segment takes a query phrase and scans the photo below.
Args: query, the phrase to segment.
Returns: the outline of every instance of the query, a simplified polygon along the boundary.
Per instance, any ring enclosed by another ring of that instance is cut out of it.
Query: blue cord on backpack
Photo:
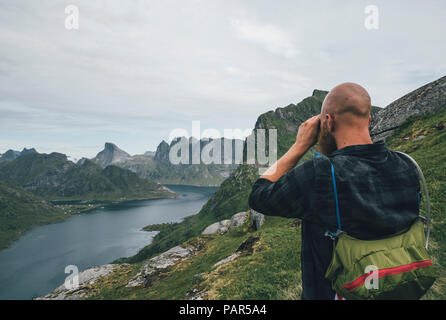
[[[336,183],[333,164],[332,166],[331,161],[330,163],[331,167],[332,181],[333,181],[334,193],[336,207],[337,221],[338,230],[334,233],[331,231],[327,229],[325,235],[330,237],[330,238],[334,240],[341,234],[345,232],[342,230],[340,217],[340,213],[338,199]],[[315,158],[323,157],[322,153],[315,152],[313,156],[313,158],[317,157]]]
[[[334,168],[332,164],[331,165],[331,170],[333,182],[334,192],[336,206],[337,222],[338,226],[338,230],[342,230],[340,216],[339,210],[338,199],[336,183],[335,179]]]

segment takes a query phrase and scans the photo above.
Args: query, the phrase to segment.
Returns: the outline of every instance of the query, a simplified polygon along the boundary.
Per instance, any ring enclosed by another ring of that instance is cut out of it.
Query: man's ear
[[[326,114],[327,122],[327,127],[329,132],[333,132],[335,130],[334,115],[330,114]]]
[[[369,116],[369,128],[371,124],[372,119],[370,114]]]

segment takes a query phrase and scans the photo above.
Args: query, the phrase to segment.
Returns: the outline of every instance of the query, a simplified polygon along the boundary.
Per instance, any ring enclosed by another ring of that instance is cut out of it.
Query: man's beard
[[[336,150],[337,150],[337,145],[335,140],[332,134],[327,130],[326,126],[321,126],[321,129],[319,133],[318,142],[318,148],[319,152],[327,156]]]

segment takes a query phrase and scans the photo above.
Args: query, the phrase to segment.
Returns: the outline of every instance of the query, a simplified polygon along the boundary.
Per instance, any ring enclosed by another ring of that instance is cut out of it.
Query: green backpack
[[[344,297],[349,300],[368,299],[420,299],[432,285],[435,280],[435,276],[431,261],[427,250],[430,230],[430,201],[425,179],[421,169],[413,158],[403,152],[395,151],[408,157],[416,166],[423,183],[427,204],[428,217],[427,222],[427,233],[425,237],[423,221],[427,219],[420,216],[408,230],[383,239],[369,240],[360,240],[350,236],[342,231],[339,210],[335,178],[333,165],[331,163],[331,171],[334,189],[337,217],[338,231],[334,233],[327,231],[326,235],[330,236],[334,241],[333,257],[325,275],[327,279],[331,281],[333,289],[340,298]]]

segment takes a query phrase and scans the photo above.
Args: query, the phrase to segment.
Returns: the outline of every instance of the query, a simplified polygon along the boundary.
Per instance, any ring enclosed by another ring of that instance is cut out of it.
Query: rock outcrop
[[[393,132],[411,116],[422,116],[432,114],[446,107],[446,76],[427,84],[409,93],[390,104],[378,112],[371,125],[371,135],[374,141],[384,140],[393,134]]]
[[[126,287],[135,287],[147,285],[150,281],[150,276],[161,270],[163,270],[189,257],[194,254],[197,250],[197,248],[190,246],[183,247],[179,246],[176,246],[163,253],[148,260],[140,269],[136,276],[127,283]]]
[[[201,235],[222,234],[226,232],[230,229],[241,226],[247,220],[249,214],[249,224],[256,230],[260,229],[264,223],[265,219],[264,215],[250,208],[250,214],[247,212],[240,212],[232,216],[230,220],[222,220],[212,224],[205,228]]]
[[[236,214],[235,214],[231,217],[230,222],[229,229],[240,226],[245,222],[248,216],[248,213],[246,212],[240,212]]]
[[[264,215],[252,209],[249,210],[251,211],[250,218],[250,223],[255,230],[259,230],[261,228],[265,221],[265,219]]]
[[[91,292],[89,286],[93,285],[97,280],[103,277],[108,276],[113,272],[118,270],[126,266],[126,264],[109,264],[87,269],[79,273],[78,278],[79,284],[72,289],[67,288],[64,284],[58,287],[50,293],[42,297],[36,298],[36,300],[76,300],[88,298],[88,297]]]
[[[235,214],[230,218],[232,219],[224,220],[220,221],[212,224],[205,228],[201,235],[203,235],[222,234],[226,232],[230,229],[241,226],[247,220],[248,216],[248,212],[240,212],[236,214]]]
[[[224,233],[229,230],[230,220],[223,220],[218,222],[217,222],[208,226],[202,233],[203,235],[220,234]]]

